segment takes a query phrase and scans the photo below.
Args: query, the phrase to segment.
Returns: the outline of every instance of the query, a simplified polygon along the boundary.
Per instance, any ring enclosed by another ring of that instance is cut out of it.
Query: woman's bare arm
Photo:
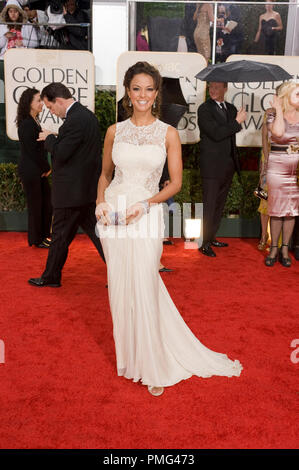
[[[281,104],[281,100],[275,95],[274,95],[272,104],[270,103],[273,108],[275,108],[275,116],[274,121],[268,124],[268,129],[271,131],[272,135],[279,138],[283,136],[285,132],[285,125],[282,107]]]
[[[182,174],[183,166],[182,161],[181,144],[178,132],[175,128],[169,126],[166,137],[166,142],[167,158],[170,181],[168,185],[164,187],[161,191],[148,200],[149,204],[154,204],[166,201],[180,191],[182,184]]]

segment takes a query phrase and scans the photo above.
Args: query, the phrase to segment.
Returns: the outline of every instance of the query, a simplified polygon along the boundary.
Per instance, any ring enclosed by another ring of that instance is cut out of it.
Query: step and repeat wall
[[[94,78],[94,55],[87,51],[42,50],[32,49],[10,49],[5,54],[4,62],[5,64],[5,89],[6,131],[9,138],[13,140],[18,140],[15,121],[19,99],[23,91],[27,88],[35,88],[40,91],[51,82],[62,82],[69,88],[73,97],[94,112],[95,79]],[[56,132],[63,121],[54,115],[44,106],[42,111],[39,116],[42,127]]]
[[[248,5],[244,2],[229,4],[211,3],[212,13],[209,36],[200,42],[196,36],[196,29],[201,3],[118,1],[95,1],[93,3],[93,54],[86,51],[23,49],[11,49],[4,54],[4,61],[0,60],[0,161],[16,161],[18,148],[15,121],[17,105],[21,93],[27,87],[34,87],[40,90],[52,81],[60,81],[70,88],[75,98],[93,110],[95,86],[116,86],[118,103],[124,95],[122,81],[126,69],[138,60],[145,60],[156,65],[163,77],[175,79],[178,83],[178,94],[183,95],[187,109],[177,125],[182,143],[195,143],[200,139],[197,124],[197,108],[205,99],[206,83],[196,79],[195,75],[209,63],[244,59],[277,64],[281,66],[298,81],[299,77],[298,39],[299,35],[299,2],[287,2],[272,6],[276,20],[274,27],[275,33],[270,43],[266,36],[266,28],[259,30],[267,4]],[[240,108],[243,102],[248,114],[243,130],[236,138],[239,146],[261,146],[260,130],[264,112],[269,106],[276,88],[281,82],[259,82],[242,84],[229,83],[226,99]],[[41,123],[44,128],[56,131],[62,122],[45,108],[41,114]],[[107,27],[97,28],[99,21]],[[233,42],[234,31],[239,31]],[[115,21],[110,20],[112,12]]]

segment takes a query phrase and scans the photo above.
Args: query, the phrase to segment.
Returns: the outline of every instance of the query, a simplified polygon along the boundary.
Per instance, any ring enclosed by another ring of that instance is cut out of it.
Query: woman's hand
[[[95,212],[96,218],[99,221],[104,225],[110,225],[111,223],[111,221],[108,214],[113,211],[110,205],[106,202],[102,202],[98,204],[97,204]]]
[[[142,203],[138,202],[128,208],[126,212],[126,225],[131,224],[129,223],[137,222],[146,212],[145,206]]]
[[[39,133],[39,139],[38,137],[37,141],[45,141],[47,137],[51,134],[55,134],[53,133],[55,132],[44,129],[41,129],[43,130]]]
[[[282,105],[281,100],[278,96],[274,95],[273,97],[273,101],[271,103],[270,101],[270,106],[276,110],[277,112],[281,111],[282,113]]]
[[[8,32],[3,35],[9,40],[16,37],[16,33],[10,32]]]
[[[247,114],[245,110],[245,108],[240,108],[242,109],[238,110],[235,120],[240,124],[241,124],[246,120]]]

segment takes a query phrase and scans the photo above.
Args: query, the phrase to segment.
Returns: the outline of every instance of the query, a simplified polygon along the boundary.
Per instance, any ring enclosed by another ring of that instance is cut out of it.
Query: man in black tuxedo
[[[244,108],[239,111],[231,104],[224,101],[224,96],[227,89],[227,84],[220,82],[209,82],[209,90],[210,98],[198,108],[198,123],[200,131],[200,171],[202,180],[203,192],[203,242],[202,246],[199,250],[205,255],[215,258],[216,254],[213,250],[211,246],[221,247],[228,246],[228,244],[217,241],[215,237],[221,221],[222,214],[234,173],[236,170],[240,175],[240,167],[238,158],[235,138],[235,134],[242,129],[241,123],[245,121],[246,115]]]
[[[39,287],[47,286],[54,287],[61,287],[61,272],[67,258],[69,246],[76,234],[79,226],[85,231],[97,249],[101,257],[105,261],[101,243],[95,232],[96,219],[95,214],[95,204],[97,192],[97,184],[101,167],[101,142],[99,124],[95,115],[89,110],[73,99],[68,88],[60,83],[52,83],[43,89],[41,96],[49,111],[65,121],[59,129],[58,136],[45,130],[40,133],[38,140],[45,141],[45,148],[52,154],[52,195],[53,215],[52,238],[45,270],[40,278],[31,278],[28,282],[32,285]]]

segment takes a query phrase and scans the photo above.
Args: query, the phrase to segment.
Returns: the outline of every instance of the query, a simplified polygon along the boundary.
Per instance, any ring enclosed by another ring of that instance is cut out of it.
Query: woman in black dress
[[[52,214],[50,187],[47,178],[50,175],[51,171],[47,158],[47,153],[44,148],[44,143],[37,141],[41,127],[38,120],[38,116],[42,109],[43,103],[40,98],[40,94],[38,90],[34,89],[27,89],[22,94],[18,105],[16,122],[17,124],[21,152],[18,167],[18,172],[23,185],[27,201],[28,215],[28,242],[29,246],[35,245],[40,248],[48,248],[50,244],[50,230]]]
[[[273,10],[273,5],[269,0],[265,0],[268,2],[265,6],[266,12],[259,17],[259,23],[258,30],[255,37],[254,42],[258,43],[257,50],[257,54],[275,55],[276,51],[277,36],[278,32],[283,30],[283,27],[281,17],[279,13]]]

